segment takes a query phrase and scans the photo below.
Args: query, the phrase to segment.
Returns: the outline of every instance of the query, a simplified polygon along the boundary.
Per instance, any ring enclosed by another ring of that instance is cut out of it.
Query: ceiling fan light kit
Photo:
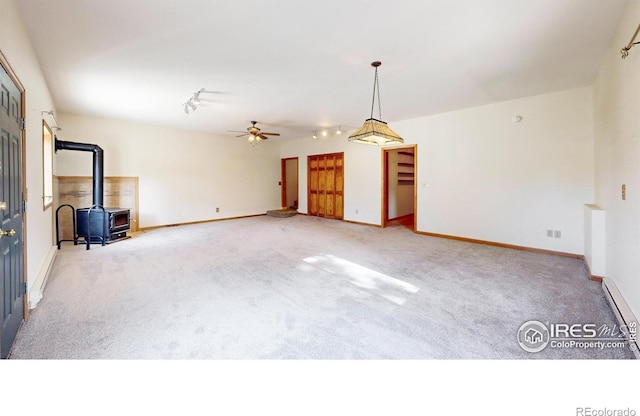
[[[260,128],[256,127],[257,121],[251,121],[252,126],[247,128],[247,132],[235,137],[241,137],[248,136],[248,142],[253,146],[257,145],[261,141],[269,139],[267,136],[280,136],[279,133],[266,132],[262,132]]]
[[[364,122],[363,126],[350,135],[348,141],[352,142],[380,146],[384,145],[404,143],[404,141],[399,135],[389,128],[386,122],[382,121],[381,110],[378,76],[378,67],[382,65],[380,61],[375,61],[370,64],[375,70],[372,105],[371,106],[371,116]],[[377,95],[378,99],[379,119],[373,118],[373,113],[376,96]]]

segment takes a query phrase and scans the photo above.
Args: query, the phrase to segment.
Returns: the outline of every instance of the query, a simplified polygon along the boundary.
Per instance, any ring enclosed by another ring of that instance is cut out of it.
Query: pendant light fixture
[[[370,64],[375,68],[375,73],[373,91],[373,95],[370,118],[365,121],[362,127],[349,136],[348,141],[358,143],[382,146],[383,145],[403,143],[404,141],[401,137],[388,127],[386,122],[382,121],[380,97],[378,77],[378,67],[382,65],[380,61],[375,61]],[[376,93],[378,98],[379,119],[374,119],[373,115]]]

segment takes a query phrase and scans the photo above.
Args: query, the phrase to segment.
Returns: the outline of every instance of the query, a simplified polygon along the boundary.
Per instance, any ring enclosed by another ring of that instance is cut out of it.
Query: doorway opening
[[[297,156],[292,158],[285,158],[281,159],[281,207],[284,209],[291,209],[297,211],[299,198],[298,197],[298,160]]]
[[[417,170],[417,145],[382,150],[382,184],[383,188],[381,222],[383,228],[391,225],[407,227],[415,233],[417,221],[417,189],[415,177]]]

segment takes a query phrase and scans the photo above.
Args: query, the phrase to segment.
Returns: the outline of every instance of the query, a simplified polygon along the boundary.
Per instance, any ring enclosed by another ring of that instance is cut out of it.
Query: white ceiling
[[[371,61],[382,60],[379,75],[383,120],[390,122],[591,84],[629,0],[331,0],[180,0],[19,0],[19,4],[58,111],[145,122],[234,136],[229,130],[243,130],[255,119],[263,130],[281,132],[283,140],[304,137],[315,129],[340,125],[356,128],[370,115],[374,72]],[[181,104],[200,88],[205,88],[201,108],[190,114],[184,114]]]

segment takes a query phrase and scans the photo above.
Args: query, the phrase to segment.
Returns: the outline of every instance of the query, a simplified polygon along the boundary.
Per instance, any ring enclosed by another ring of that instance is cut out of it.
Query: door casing
[[[26,288],[27,280],[27,214],[25,209],[27,196],[26,187],[26,129],[22,128],[20,133],[21,151],[19,157],[21,161],[21,168],[18,173],[22,176],[18,180],[21,185],[20,193],[21,227],[21,231],[22,275],[19,281]],[[20,99],[18,104],[20,108],[20,114],[23,119],[25,116],[25,89],[4,55],[0,50],[0,65],[8,75],[10,79],[17,88],[20,94]],[[23,312],[22,323],[29,318],[28,297],[27,291],[25,290],[22,299]]]
[[[392,151],[406,149],[413,149],[414,155],[414,170],[417,177],[418,167],[417,144],[413,145],[390,148],[385,148],[381,149],[382,178],[381,179],[382,186],[381,217],[381,226],[383,229],[387,225],[389,213],[389,161],[389,151]],[[413,225],[413,231],[416,232],[417,228],[417,219],[418,215],[417,206],[417,191],[418,181],[415,177],[413,187],[413,210],[414,214]]]

